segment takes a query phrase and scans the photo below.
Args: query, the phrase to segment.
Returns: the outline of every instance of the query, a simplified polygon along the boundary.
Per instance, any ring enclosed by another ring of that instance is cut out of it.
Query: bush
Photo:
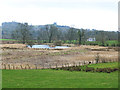
[[[47,41],[45,40],[43,40],[43,43],[47,43]]]
[[[55,41],[54,44],[56,46],[61,46],[62,44],[62,42],[60,41]]]
[[[28,41],[27,43],[31,48],[33,44],[34,46],[34,41],[30,40],[32,41]]]
[[[110,46],[114,47],[117,45],[113,44]]]
[[[87,67],[85,71],[87,72],[92,71],[94,71],[94,68],[92,67]]]
[[[98,63],[100,58],[99,54],[98,52],[95,59],[97,65],[97,63]]]
[[[107,46],[109,46],[108,42],[106,45]]]

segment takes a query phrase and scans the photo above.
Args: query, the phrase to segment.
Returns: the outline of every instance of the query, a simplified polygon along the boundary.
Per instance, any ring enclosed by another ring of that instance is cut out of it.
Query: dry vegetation
[[[112,48],[96,46],[76,46],[64,49],[59,50],[49,49],[39,49],[27,48],[26,45],[22,44],[4,44],[0,46],[2,51],[2,59],[3,63],[10,64],[20,65],[21,64],[28,64],[32,65],[36,64],[40,66],[44,65],[46,67],[50,66],[48,65],[53,65],[53,67],[56,63],[60,65],[62,64],[69,63],[77,63],[87,61],[95,61],[96,55],[98,52],[99,54],[100,60],[117,60],[118,58],[118,51],[117,53],[116,49]]]

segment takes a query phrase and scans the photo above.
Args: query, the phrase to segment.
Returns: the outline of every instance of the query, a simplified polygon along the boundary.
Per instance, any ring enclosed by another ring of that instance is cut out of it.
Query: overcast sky
[[[91,29],[115,31],[118,30],[118,1],[120,0],[0,0],[0,24],[3,22],[9,22],[13,21],[20,22],[28,22],[28,24],[36,25],[40,25],[51,24],[55,22],[57,22],[58,25],[62,25],[73,26],[77,28]]]

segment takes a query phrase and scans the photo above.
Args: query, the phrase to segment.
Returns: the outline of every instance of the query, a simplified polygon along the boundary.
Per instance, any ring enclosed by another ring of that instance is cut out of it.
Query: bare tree
[[[57,30],[58,30],[56,26],[52,25],[46,25],[45,27],[46,29],[49,42],[50,44],[51,42],[51,41],[54,37],[54,40],[57,39],[56,34]]]
[[[32,34],[30,33],[28,24],[26,23],[23,24],[19,23],[18,27],[14,32],[13,30],[12,37],[13,37],[18,40],[22,41],[23,44],[27,43],[31,38],[32,40]]]
[[[76,29],[75,29],[72,27],[68,30],[67,35],[67,39],[70,40],[70,43],[71,41],[76,39]]]
[[[84,36],[84,29],[80,29],[82,30],[78,29],[78,33],[79,41],[79,45],[81,45],[82,39]]]

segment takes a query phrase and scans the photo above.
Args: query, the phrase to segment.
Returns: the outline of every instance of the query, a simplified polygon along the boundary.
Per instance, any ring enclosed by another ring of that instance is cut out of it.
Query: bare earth
[[[64,64],[68,63],[71,64],[75,63],[78,64],[87,61],[95,61],[97,53],[99,53],[100,60],[110,60],[117,61],[118,59],[118,52],[116,48],[112,48],[96,46],[75,46],[64,49],[59,50],[49,49],[39,49],[27,48],[26,45],[22,44],[4,44],[0,46],[2,51],[1,56],[2,54],[2,62],[6,64],[13,64],[17,66],[21,64],[28,64],[34,67],[34,63],[35,64],[39,66],[39,68],[45,66],[43,67],[55,66],[57,64],[58,66]]]

